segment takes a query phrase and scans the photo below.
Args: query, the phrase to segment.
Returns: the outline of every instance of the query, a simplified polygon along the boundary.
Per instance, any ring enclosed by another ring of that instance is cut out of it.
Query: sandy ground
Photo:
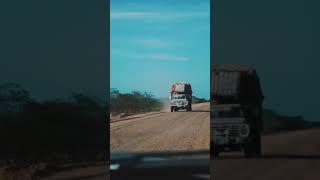
[[[177,112],[169,112],[163,111],[163,112],[139,116],[135,118],[131,118],[111,123],[111,142],[110,147],[112,152],[126,151],[126,152],[149,151],[184,150],[196,150],[209,149],[210,131],[209,133],[210,120],[209,103],[193,104],[193,112],[187,112],[183,111]]]
[[[256,159],[247,159],[243,158],[241,153],[226,154],[217,159],[211,160],[211,170],[213,173],[213,179],[220,180],[231,180],[235,179],[240,180],[292,180],[320,180],[320,140],[319,142],[320,132],[319,128],[301,131],[291,132],[274,135],[264,136],[262,140],[263,150],[263,157]]]
[[[320,129],[312,129],[265,136],[262,138],[263,154],[262,158],[251,159],[247,159],[243,157],[242,153],[229,153],[221,154],[221,157],[210,161],[211,179],[218,180],[284,180],[288,179],[293,180],[316,180],[320,179]],[[139,115],[119,121],[111,123],[111,152],[128,151],[134,152],[139,151],[154,151],[177,150],[192,150],[209,149],[209,104],[199,104],[194,106],[194,112],[162,112]],[[104,165],[99,167],[89,167],[66,172],[61,172],[52,177],[46,179],[48,180],[63,179],[75,179],[98,180],[107,179],[106,168]]]
[[[320,134],[320,129],[312,129],[265,136],[263,138],[263,155],[261,158],[253,159],[244,159],[241,153],[232,153],[224,154],[219,158],[211,161],[210,165],[211,167],[211,179],[218,180],[235,180],[233,179],[242,180],[319,180],[320,176],[320,144],[319,140]],[[69,172],[63,173],[56,176],[62,179],[77,179],[79,178],[70,178],[82,175],[83,174],[82,178],[78,179],[94,180],[102,180],[107,179],[106,174],[100,174],[105,170],[101,166],[98,170],[93,167],[89,168],[84,172],[83,170],[74,170],[73,173]],[[69,174],[69,178],[66,178],[65,174]],[[83,175],[87,172],[88,175]]]

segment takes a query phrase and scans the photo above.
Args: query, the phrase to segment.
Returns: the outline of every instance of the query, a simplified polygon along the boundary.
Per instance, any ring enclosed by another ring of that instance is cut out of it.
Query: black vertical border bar
[[[106,14],[104,14],[106,22],[106,42],[106,58],[107,64],[106,62],[107,68],[107,75],[106,73],[107,79],[107,86],[107,90],[108,96],[107,94],[106,115],[106,138],[107,158],[106,157],[107,162],[107,166],[106,168],[108,172],[107,173],[107,179],[110,179],[110,169],[109,169],[111,161],[110,163],[110,114],[110,92],[109,94],[110,88],[110,0],[106,0]]]
[[[212,126],[211,120],[212,106],[212,85],[212,67],[214,60],[214,21],[215,16],[214,15],[214,8],[215,8],[214,4],[215,0],[210,0],[210,69],[209,67],[210,71],[210,92],[210,123],[209,127],[210,135],[209,142],[210,140],[210,159],[209,168],[210,176],[210,180],[213,180],[213,163],[212,150],[212,133],[214,132],[211,132]]]
[[[214,5],[214,0],[210,0],[210,74],[210,94],[210,122],[211,122],[211,116],[212,96],[212,88],[211,90],[212,84],[212,68],[214,56]],[[210,124],[210,141],[210,153],[212,147],[211,145],[212,139],[211,128],[212,123],[211,123]],[[212,159],[211,154],[211,153],[210,154],[210,160]]]

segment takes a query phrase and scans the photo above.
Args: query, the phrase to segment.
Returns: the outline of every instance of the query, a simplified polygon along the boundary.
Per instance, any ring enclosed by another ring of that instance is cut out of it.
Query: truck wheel
[[[191,105],[188,105],[187,107],[187,111],[192,111]]]
[[[260,156],[262,155],[261,142],[261,136],[259,135],[257,135],[255,142],[255,156],[259,157]]]
[[[261,145],[262,144],[259,144],[256,151],[256,156],[258,157],[262,156]]]
[[[255,149],[255,146],[254,137],[252,137],[252,134],[249,140],[244,146],[244,156],[247,158],[253,157],[253,154],[255,153],[253,153]]]
[[[262,152],[261,151],[261,138],[259,134],[256,134],[251,140],[251,141],[246,144],[244,148],[244,151],[245,157],[257,157],[261,156]]]
[[[212,154],[213,158],[215,158],[219,157],[219,154],[220,152],[216,150],[213,150]]]
[[[216,146],[215,148],[214,142],[210,142],[210,153],[212,157],[213,158],[214,158],[218,157],[220,152],[218,148]]]
[[[215,158],[219,157],[219,153],[220,153],[218,149],[213,146],[211,149],[211,154],[213,158]]]
[[[171,108],[170,106],[170,112],[173,112],[174,111],[172,106]]]
[[[249,143],[245,145],[244,150],[244,156],[247,158],[249,158],[253,156],[252,149],[250,146],[251,143]]]

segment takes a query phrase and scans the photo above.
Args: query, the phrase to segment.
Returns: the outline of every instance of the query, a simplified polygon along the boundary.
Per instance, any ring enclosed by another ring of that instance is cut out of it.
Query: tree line
[[[264,123],[263,133],[267,134],[270,133],[275,133],[287,131],[292,131],[306,129],[316,127],[320,127],[320,122],[312,122],[305,119],[302,115],[292,116],[282,115],[270,109],[264,109],[263,114],[263,125]]]
[[[161,109],[162,107],[162,102],[151,94],[146,92],[142,93],[140,92],[134,91],[130,93],[122,93],[118,90],[113,88],[110,91],[110,113],[113,115],[118,115],[122,113],[129,115],[132,114],[144,112],[156,111]]]
[[[5,83],[0,86],[0,141],[3,145],[0,149],[0,162],[26,162],[30,163],[43,162],[63,162],[67,161],[74,162],[105,160],[108,151],[107,140],[107,117],[106,119],[107,102],[96,97],[86,95],[79,93],[71,93],[68,98],[62,99],[56,99],[40,102],[31,97],[30,93],[18,84],[14,83]],[[22,106],[22,108],[16,108],[16,106]]]
[[[195,96],[192,96],[192,103],[196,104],[199,103],[204,103],[209,102],[211,101],[204,98],[199,98]]]

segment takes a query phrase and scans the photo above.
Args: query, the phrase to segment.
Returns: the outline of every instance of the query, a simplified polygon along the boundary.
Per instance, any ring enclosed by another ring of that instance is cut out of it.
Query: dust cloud
[[[168,100],[164,100],[162,103],[162,107],[161,111],[164,112],[170,112],[170,101]]]

